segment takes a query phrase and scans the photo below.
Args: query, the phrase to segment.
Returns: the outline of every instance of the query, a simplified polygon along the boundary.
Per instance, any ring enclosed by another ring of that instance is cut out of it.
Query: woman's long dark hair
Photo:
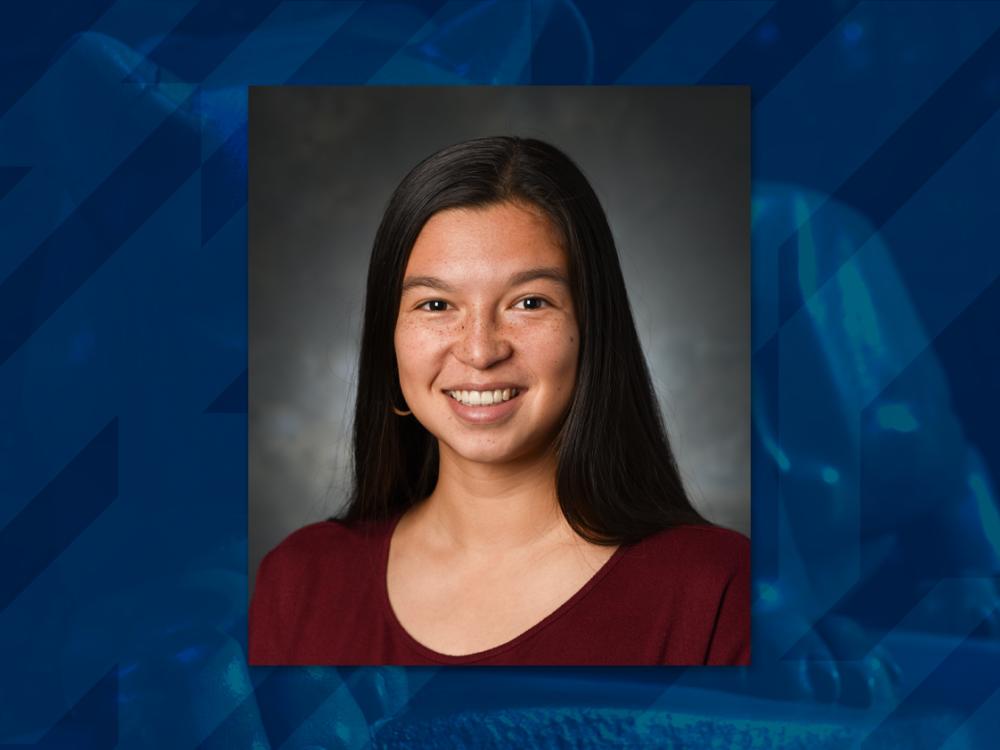
[[[680,480],[635,327],[613,237],[599,200],[579,168],[557,148],[537,140],[512,137],[490,137],[463,142],[434,153],[411,170],[392,195],[376,235],[368,275],[354,430],[354,485],[343,521],[380,521],[428,496],[437,484],[438,441],[413,418],[394,415],[392,406],[403,407],[393,342],[404,272],[412,248],[426,221],[437,212],[454,207],[481,207],[509,201],[526,203],[543,210],[560,232],[569,258],[571,287],[581,337],[575,393],[557,439],[557,494],[564,516],[579,535],[598,544],[627,544],[674,525],[706,523],[691,504]]]

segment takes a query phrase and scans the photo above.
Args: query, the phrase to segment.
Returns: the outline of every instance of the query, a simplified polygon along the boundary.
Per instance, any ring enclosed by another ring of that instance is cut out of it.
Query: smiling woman
[[[460,143],[430,156],[410,172],[393,194],[378,231],[370,261],[354,430],[355,485],[344,517],[301,529],[265,556],[251,608],[250,662],[257,664],[747,664],[750,658],[749,543],[744,536],[707,524],[688,500],[673,459],[630,311],[616,249],[603,209],[584,175],[562,151],[537,140],[497,136]]]
[[[427,221],[414,246],[407,265],[395,335],[395,346],[402,394],[417,420],[438,440],[443,461],[491,464],[533,460],[552,443],[572,398],[579,347],[579,336],[569,283],[568,260],[555,231],[545,216],[528,205],[507,202],[481,208],[455,208],[442,211]],[[468,429],[472,424],[490,429]]]

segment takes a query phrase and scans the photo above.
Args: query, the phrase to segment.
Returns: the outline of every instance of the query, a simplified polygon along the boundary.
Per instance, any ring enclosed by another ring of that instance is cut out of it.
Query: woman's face
[[[580,338],[569,286],[568,259],[555,229],[540,211],[522,204],[504,203],[482,208],[449,209],[433,215],[419,234],[406,267],[394,340],[402,392],[414,417],[439,440],[441,452],[475,462],[499,464],[537,456],[551,445],[569,406],[575,383]]]

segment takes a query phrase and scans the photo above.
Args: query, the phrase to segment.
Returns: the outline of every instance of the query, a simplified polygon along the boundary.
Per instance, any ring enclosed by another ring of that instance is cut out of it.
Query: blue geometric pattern
[[[95,3],[61,1],[3,7],[0,16],[0,609],[0,747],[300,747],[607,746],[996,747],[1000,739],[1000,612],[998,608],[1000,443],[995,426],[1000,407],[1000,237],[1000,2],[600,2],[596,0],[269,2],[229,4],[213,0]],[[753,104],[753,351],[754,666],[744,669],[558,669],[248,668],[246,662],[247,318],[247,86],[301,84],[750,84]]]

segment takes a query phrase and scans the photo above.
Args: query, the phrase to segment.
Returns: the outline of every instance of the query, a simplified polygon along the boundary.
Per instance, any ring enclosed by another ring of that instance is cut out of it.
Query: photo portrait
[[[249,662],[261,665],[745,665],[750,663],[750,96],[747,87],[628,88],[536,87],[251,87],[249,97]]]

